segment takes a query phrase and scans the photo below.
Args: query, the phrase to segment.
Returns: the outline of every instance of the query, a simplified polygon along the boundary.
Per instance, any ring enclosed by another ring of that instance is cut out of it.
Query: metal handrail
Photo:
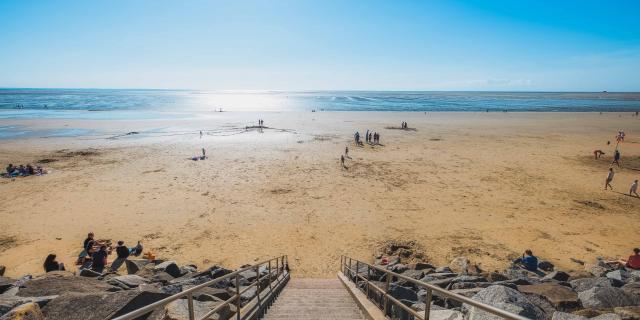
[[[288,259],[287,255],[276,257],[242,268],[220,277],[208,281],[138,309],[115,318],[111,320],[131,320],[150,313],[157,309],[181,298],[187,297],[189,320],[195,320],[193,301],[193,294],[202,288],[210,286],[227,279],[235,278],[235,294],[231,297],[198,319],[204,320],[209,318],[224,307],[234,302],[236,306],[236,320],[242,320],[241,312],[242,308],[241,301],[241,295],[252,287],[257,285],[256,296],[258,300],[256,307],[263,308],[260,298],[260,282],[266,278],[269,280],[269,285],[262,290],[270,289],[269,295],[273,294],[272,280],[274,280],[272,269],[271,262],[275,260],[276,266],[275,271],[276,289],[280,289],[285,278],[288,278]],[[240,273],[251,269],[256,269],[256,280],[240,292]],[[260,275],[260,267],[264,265],[268,265],[268,274],[262,277]]]
[[[383,268],[342,255],[341,258],[341,272],[351,280],[353,274],[356,277],[353,280],[357,286],[359,279],[365,280],[367,297],[370,300],[369,290],[372,288],[376,291],[384,295],[384,306],[382,309],[376,302],[376,304],[386,315],[389,308],[389,302],[393,303],[418,319],[429,320],[432,296],[434,291],[440,295],[472,306],[492,314],[506,319],[515,320],[530,320],[530,319],[460,295],[434,285],[399,274]],[[424,315],[410,308],[389,294],[390,285],[393,277],[407,281],[417,286],[426,288],[427,294]],[[386,288],[381,288],[370,282],[370,274],[372,269],[385,273],[386,277]],[[367,268],[367,276],[359,275],[360,266],[364,264]],[[355,261],[355,273],[352,265]],[[347,271],[351,273],[347,275]]]

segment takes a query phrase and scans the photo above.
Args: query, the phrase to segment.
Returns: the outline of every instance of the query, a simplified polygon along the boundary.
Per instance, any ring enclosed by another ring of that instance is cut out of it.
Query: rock
[[[417,262],[415,263],[409,264],[409,268],[415,270],[416,270],[435,269],[436,268],[432,265],[428,263],[422,262]]]
[[[591,318],[593,320],[621,320],[621,317],[618,315],[614,313],[608,313],[604,314]]]
[[[453,271],[447,266],[443,266],[445,267],[441,267],[435,268],[435,272],[438,273],[453,273]]]
[[[154,271],[157,272],[162,271],[176,278],[180,277],[182,275],[180,269],[177,264],[173,261],[166,261],[159,264],[154,267]]]
[[[179,299],[175,301],[168,304],[165,308],[166,314],[164,320],[185,320],[189,319],[188,304],[187,299]],[[194,313],[196,319],[198,319],[213,309],[217,305],[221,303],[217,302],[208,302],[193,301]],[[216,314],[218,315],[217,319],[228,319],[230,316],[230,310],[229,306],[225,306]],[[211,317],[215,319],[215,315]]]
[[[3,277],[5,273],[6,269],[7,268],[3,265],[0,265],[0,277]]]
[[[630,306],[635,304],[634,299],[629,295],[625,293],[622,289],[613,287],[594,287],[594,288],[584,291],[578,293],[578,297],[584,308],[593,308],[602,309],[618,307]]]
[[[516,268],[509,268],[505,270],[505,274],[511,279],[525,279],[531,282],[534,279],[538,279],[539,275],[533,272],[520,268],[514,267]]]
[[[630,276],[629,272],[628,272],[625,270],[617,270],[613,271],[606,273],[606,277],[610,279],[613,279],[618,281],[625,282]]]
[[[79,273],[79,276],[83,277],[87,277],[94,278],[101,276],[102,274],[99,273],[89,269],[81,269]]]
[[[197,293],[206,294],[220,299],[221,300],[226,300],[231,298],[232,294],[226,289],[220,288],[205,287],[197,291]],[[185,287],[184,290],[189,289],[189,287]]]
[[[430,309],[429,315],[429,319],[432,320],[463,320],[464,316],[462,312],[454,310],[443,309],[433,310],[435,309]]]
[[[504,281],[509,280],[509,278],[507,276],[497,272],[490,272],[486,277],[489,282]]]
[[[139,259],[128,259],[124,261],[127,269],[127,273],[130,274],[135,274],[142,269],[147,265],[151,263],[149,260]]]
[[[415,279],[420,279],[424,276],[424,272],[421,270],[414,270],[410,269],[403,272],[402,275],[408,277]]]
[[[455,258],[450,262],[448,266],[452,272],[460,274],[468,274],[467,270],[470,265],[470,261],[466,257],[462,256]]]
[[[468,282],[487,282],[487,280],[485,277],[481,276],[476,276],[462,275],[452,278],[451,279],[451,283]]]
[[[597,287],[613,287],[612,280],[604,277],[599,277],[595,278],[585,278],[573,280],[569,282],[571,286],[576,292],[580,292],[588,290]]]
[[[451,292],[467,297],[471,298],[472,297],[476,294],[484,289],[485,288],[475,287],[477,288],[459,289],[454,289],[450,290]]]
[[[545,260],[541,260],[538,264],[538,268],[541,270],[548,272],[554,271],[554,265],[550,262]]]
[[[0,320],[44,320],[45,318],[38,304],[33,302],[29,302],[18,306],[2,316]]]
[[[112,293],[67,293],[63,294],[49,302],[43,309],[43,312],[48,319],[83,320],[95,320],[110,319],[133,311],[147,305],[168,297],[166,294],[143,291],[131,290]],[[158,319],[149,316],[147,319]]]
[[[546,314],[538,307],[529,302],[525,296],[517,291],[504,286],[497,285],[493,285],[483,289],[475,295],[472,299],[531,319],[544,319]],[[501,319],[500,317],[490,314],[479,309],[465,304],[462,309],[468,310],[467,317],[470,320]]]
[[[160,271],[152,275],[148,280],[153,283],[154,283],[158,282],[163,284],[167,284],[174,279],[174,277],[165,272],[161,271]]]
[[[68,292],[84,293],[95,292],[103,292],[114,287],[104,282],[96,279],[76,276],[69,272],[49,272],[40,277],[26,281],[19,290],[17,296],[28,297],[59,295]]]
[[[570,288],[560,285],[552,283],[545,283],[541,284],[527,285],[517,287],[520,292],[528,295],[530,294],[540,296],[549,302],[555,309],[562,310],[571,310],[580,307],[577,293]]]
[[[640,303],[640,282],[630,282],[630,283],[623,285],[621,288],[625,293],[632,297],[634,297],[634,299]]]
[[[140,285],[149,283],[149,280],[146,279],[136,275],[123,275],[112,278],[112,280],[122,283],[131,288],[137,287]]]
[[[551,320],[586,320],[589,318],[582,316],[558,311],[553,313]]]
[[[553,271],[542,278],[543,281],[547,281],[554,280],[563,282],[568,280],[571,276],[567,273],[562,271]]]
[[[586,271],[592,274],[597,277],[601,277],[605,275],[609,270],[607,267],[596,264],[585,264],[585,271]]]
[[[389,294],[395,298],[399,300],[404,300],[413,301],[413,303],[417,302],[418,300],[417,293],[411,289],[406,287],[400,286],[395,283],[392,283],[389,288]]]
[[[449,287],[448,289],[452,290],[467,289],[477,288],[478,286],[478,284],[474,282],[460,282],[456,283],[452,283]],[[486,287],[489,285],[485,286]]]
[[[406,265],[398,263],[388,267],[389,270],[396,273],[402,273],[408,270],[409,269]]]
[[[57,296],[32,297],[4,296],[0,296],[0,315],[5,314],[16,307],[20,305],[33,302],[33,303],[37,303],[40,307],[44,307],[48,302],[57,297]]]
[[[622,318],[622,320],[640,320],[640,306],[629,306],[625,307],[617,307],[613,309],[614,312]]]
[[[600,315],[606,312],[604,311],[590,308],[586,308],[584,309],[580,309],[572,312],[572,314],[582,316],[588,318],[592,318]]]
[[[593,278],[593,275],[585,270],[571,270],[567,272],[570,276],[571,281],[572,280],[586,278]]]
[[[6,291],[14,285],[15,281],[15,280],[8,278],[7,278],[0,276],[0,294],[4,293]]]

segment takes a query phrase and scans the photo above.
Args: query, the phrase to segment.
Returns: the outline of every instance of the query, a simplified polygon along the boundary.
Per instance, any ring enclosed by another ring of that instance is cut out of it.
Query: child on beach
[[[611,183],[614,177],[614,173],[613,168],[609,168],[609,172],[608,172],[605,184],[605,188],[603,189],[607,190],[607,187],[610,187],[612,191],[613,189]]]

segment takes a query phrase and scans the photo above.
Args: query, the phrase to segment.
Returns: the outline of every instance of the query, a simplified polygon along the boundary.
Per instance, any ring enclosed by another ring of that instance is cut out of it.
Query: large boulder
[[[4,293],[6,291],[12,287],[14,286],[15,280],[8,278],[7,278],[0,276],[0,294]]]
[[[538,307],[527,300],[526,296],[516,290],[503,286],[497,285],[493,285],[483,289],[475,295],[472,299],[531,319],[545,319],[545,313]],[[485,320],[502,319],[499,317],[491,314],[469,305],[465,304],[462,309],[467,310],[467,318],[470,320]]]
[[[4,315],[11,310],[20,305],[33,302],[33,303],[37,303],[40,307],[44,307],[48,302],[57,297],[57,296],[30,297],[6,296],[0,296],[0,315]]]
[[[588,308],[604,309],[618,307],[631,306],[635,304],[634,299],[624,291],[622,289],[613,287],[595,287],[593,288],[579,293],[578,297],[583,307]]]
[[[118,276],[111,278],[111,281],[116,281],[121,283],[127,286],[127,287],[134,288],[140,286],[140,285],[149,283],[149,280],[148,280],[137,275],[120,275],[122,276]]]
[[[576,292],[580,292],[592,289],[598,287],[614,287],[614,280],[608,278],[602,277],[597,277],[595,278],[584,278],[573,280],[569,282],[571,286]]]
[[[538,264],[538,268],[541,270],[548,272],[554,271],[554,265],[550,262],[545,260],[541,260]]]
[[[124,261],[127,269],[127,273],[130,274],[135,274],[147,265],[151,263],[150,262],[149,260],[128,259]]]
[[[620,316],[620,315],[613,313],[606,313],[595,317],[591,318],[591,320],[622,320]]]
[[[624,282],[630,277],[630,273],[625,270],[619,269],[620,270],[616,270],[606,273],[606,275],[605,276],[610,279],[613,279],[617,281]]]
[[[169,296],[165,294],[145,291],[132,290],[112,293],[66,293],[51,301],[42,309],[47,319],[84,320],[96,320],[109,319],[123,315]],[[158,319],[155,317],[151,317],[146,320],[154,319]]]
[[[421,270],[416,270],[410,269],[405,271],[401,274],[404,276],[415,279],[421,279],[424,275],[425,273]]]
[[[586,271],[597,277],[603,277],[606,273],[610,271],[610,269],[606,266],[602,264],[597,263],[595,264],[585,264],[584,269],[585,267],[585,272]]]
[[[631,297],[633,297],[640,305],[640,282],[631,282],[622,286],[621,288],[625,293]]]
[[[553,280],[563,282],[569,280],[570,276],[568,273],[561,271],[553,271],[542,278],[543,281],[549,281]]]
[[[49,272],[40,277],[34,278],[23,283],[16,295],[24,297],[44,296],[59,295],[68,292],[84,293],[97,292],[104,292],[114,287],[111,285],[93,278],[80,277],[68,272]]]
[[[159,272],[165,272],[175,278],[179,277],[182,275],[179,266],[173,261],[166,261],[156,265],[155,264],[154,271]]]
[[[640,320],[640,306],[628,306],[626,307],[617,307],[613,309],[615,313],[619,315],[622,319],[623,320]]]
[[[572,290],[571,288],[553,283],[542,283],[544,284],[539,284],[518,286],[518,291],[527,295],[535,295],[543,298],[551,304],[556,309],[565,311],[574,309],[580,306],[577,293]]]
[[[33,302],[29,302],[21,305],[13,309],[7,313],[0,317],[0,320],[44,320],[45,318],[38,304]]]
[[[454,310],[445,309],[441,309],[435,310],[431,309],[429,313],[429,319],[432,320],[463,320],[464,316],[462,312]]]
[[[468,269],[470,268],[471,264],[468,258],[464,257],[465,256],[461,256],[455,258],[450,262],[448,266],[450,270],[455,273],[462,274],[468,274]]]
[[[409,288],[401,286],[395,283],[392,283],[389,288],[389,294],[395,298],[399,300],[402,300],[413,301],[414,303],[418,301],[417,293],[413,290]]]

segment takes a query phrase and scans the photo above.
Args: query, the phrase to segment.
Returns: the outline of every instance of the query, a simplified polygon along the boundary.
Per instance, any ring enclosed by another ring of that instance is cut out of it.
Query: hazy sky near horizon
[[[110,1],[36,1],[0,0],[0,87],[135,88],[169,88],[226,90],[430,90],[640,91],[640,1],[437,1],[347,1],[343,0],[203,1],[114,0]]]

